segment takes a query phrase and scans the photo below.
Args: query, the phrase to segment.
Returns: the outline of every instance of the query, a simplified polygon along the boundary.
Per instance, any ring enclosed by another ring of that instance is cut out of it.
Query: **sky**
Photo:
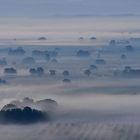
[[[139,15],[140,13],[140,0],[0,0],[0,17],[17,17],[36,18],[45,18],[49,16],[81,16],[102,15],[111,15],[130,14],[134,14]]]
[[[119,19],[116,18],[120,15],[140,15],[140,0],[0,0],[0,39],[3,38],[36,38],[39,36],[46,36],[50,39],[55,38],[69,38],[73,37],[77,38],[82,35],[88,38],[91,36],[105,36],[115,34],[109,30],[116,31],[115,36],[118,35],[118,31],[122,30],[123,31],[131,32],[139,30],[139,22],[140,24],[139,16],[131,16],[131,18],[127,19],[123,16]],[[114,19],[109,19],[110,15],[114,16]],[[104,20],[103,16],[106,18]]]

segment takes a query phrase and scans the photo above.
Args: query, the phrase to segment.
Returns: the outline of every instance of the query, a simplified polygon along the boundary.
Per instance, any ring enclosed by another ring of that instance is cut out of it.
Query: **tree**
[[[88,69],[84,71],[84,74],[88,76],[92,75],[91,74],[91,71]]]

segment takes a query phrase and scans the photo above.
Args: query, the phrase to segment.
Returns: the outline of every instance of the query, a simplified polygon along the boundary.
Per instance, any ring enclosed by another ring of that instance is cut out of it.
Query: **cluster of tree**
[[[139,42],[140,40],[139,36],[138,38],[133,38],[135,37],[131,38],[130,37],[130,41]]]
[[[97,38],[93,36],[93,37],[88,38],[91,40],[96,40]],[[80,37],[79,40],[84,40],[84,37]]]
[[[39,37],[38,40],[47,40],[47,38],[45,37]]]
[[[30,67],[29,72],[31,75],[40,76],[44,74],[44,69],[42,67],[38,67],[36,68],[31,68]],[[4,71],[5,74],[16,74],[17,72],[15,68],[11,67],[12,68],[5,68]],[[62,73],[63,76],[69,76],[70,74],[68,70],[64,70]],[[56,70],[49,70],[50,75],[52,76],[56,75]]]
[[[90,52],[86,50],[80,50],[77,52],[77,56],[80,57],[86,57],[90,56]]]
[[[42,99],[44,100],[39,100],[33,103],[37,106],[40,107],[41,110],[45,110],[51,112],[52,112],[57,108],[58,104],[55,100],[49,99]]]
[[[42,67],[38,67],[35,69],[36,68],[32,68],[28,71],[33,75],[39,75],[39,76],[44,74],[44,69]]]
[[[10,48],[8,52],[9,55],[24,55],[26,53],[24,49],[21,47],[17,47],[19,48],[13,49]]]
[[[96,59],[96,64],[106,64],[106,63],[104,59]]]
[[[66,78],[62,80],[64,81],[62,82],[66,83],[70,83],[72,81],[70,79]]]
[[[33,99],[26,97],[24,99],[20,101],[21,100],[15,100],[4,106],[3,106],[2,110],[6,110],[4,111],[11,109],[9,110],[17,108],[22,108],[27,106],[33,108],[39,109],[40,110],[52,112],[56,109],[58,105],[56,101],[51,99],[46,99],[34,101]]]
[[[124,45],[129,44],[129,41],[127,40],[110,40],[109,45],[113,47],[113,46],[120,45]]]
[[[49,70],[50,75],[52,76],[56,75],[56,70]]]
[[[15,70],[12,66],[11,68],[5,68],[4,71],[5,74],[16,74],[17,73],[16,68]]]
[[[129,66],[126,66],[122,72],[123,75],[126,76],[140,76],[140,69],[133,69]]]
[[[69,71],[65,70],[61,73],[65,76],[69,76],[70,75]]]
[[[127,52],[131,52],[134,51],[134,47],[130,45],[126,45],[128,46],[125,46],[125,48]]]
[[[118,71],[114,71],[114,75],[117,76],[125,76],[130,77],[128,76],[133,77],[140,77],[140,69],[134,69],[129,66],[125,66],[125,68],[124,69],[119,71],[118,69]]]
[[[110,40],[109,45],[111,46],[115,46],[116,44],[116,40]]]
[[[44,51],[38,50],[34,50],[32,51],[32,55],[38,57],[45,57],[49,59],[52,57],[56,57],[58,54],[58,53],[57,49],[50,51],[46,50]]]
[[[13,123],[18,124],[27,124],[39,122],[45,121],[49,121],[49,116],[48,114],[38,110],[30,108],[31,107],[26,107],[22,109],[20,108],[18,108],[6,110],[1,110],[0,113],[0,123],[5,124]]]
[[[94,37],[90,37],[90,40],[96,40],[97,38],[93,36]]]
[[[124,54],[122,54],[121,57],[122,60],[124,60],[128,57]]]

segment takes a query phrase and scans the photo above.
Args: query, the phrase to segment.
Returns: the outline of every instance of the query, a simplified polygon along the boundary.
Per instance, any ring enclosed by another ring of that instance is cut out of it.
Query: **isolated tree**
[[[92,75],[91,74],[91,71],[88,69],[84,71],[84,74],[88,76]]]

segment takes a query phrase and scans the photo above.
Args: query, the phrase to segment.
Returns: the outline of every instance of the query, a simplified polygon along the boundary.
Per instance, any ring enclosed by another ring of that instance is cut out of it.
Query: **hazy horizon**
[[[140,1],[138,0],[105,0],[104,2],[101,0],[54,0],[23,0],[25,1],[19,0],[0,0],[0,17],[20,17],[25,18],[23,17],[34,18],[46,18],[49,16],[69,16],[84,15],[88,16],[95,15],[120,15],[125,14],[125,15],[129,14],[134,15],[140,15],[140,8],[139,10],[140,5]]]
[[[140,19],[136,16],[116,16],[118,17],[110,16],[95,16],[91,17],[70,17],[64,18],[66,17],[53,18],[55,17],[45,19],[23,18],[1,18],[0,21],[0,39],[24,39],[31,42],[27,42],[30,43],[36,40],[40,37],[43,36],[47,38],[47,42],[42,42],[40,43],[63,44],[79,43],[79,41],[78,39],[81,37],[84,37],[84,41],[80,43],[86,43],[88,44],[93,42],[89,41],[90,37],[96,37],[97,39],[94,43],[97,41],[99,42],[100,41],[106,39],[108,40],[117,38],[122,39],[128,39],[134,37],[139,37],[140,35]],[[16,41],[15,43],[20,43]]]
[[[105,0],[105,3],[101,0],[50,0],[23,0],[25,1],[19,0],[0,0],[0,39],[36,39],[41,36],[45,36],[49,41],[54,43],[65,42],[70,42],[75,40],[82,36],[85,38],[89,38],[93,36],[101,39],[107,37],[105,38],[111,37],[113,38],[118,37],[122,38],[131,37],[137,37],[140,35],[139,24],[140,8],[139,10],[140,4],[140,0]]]

